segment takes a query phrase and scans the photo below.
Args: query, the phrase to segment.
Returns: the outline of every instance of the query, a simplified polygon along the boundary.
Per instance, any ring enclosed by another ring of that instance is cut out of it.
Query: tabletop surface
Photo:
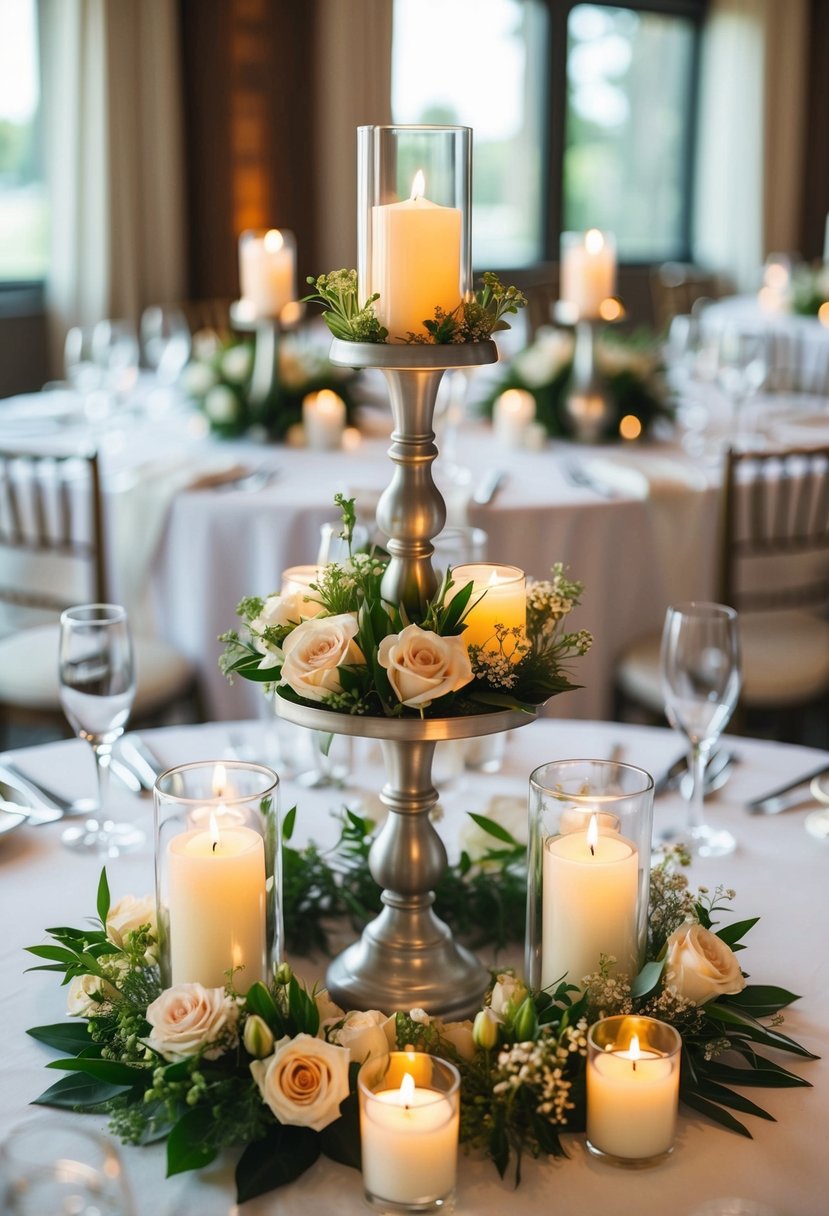
[[[737,835],[739,846],[732,858],[695,862],[688,875],[692,885],[735,887],[734,918],[761,916],[739,960],[756,983],[782,984],[803,996],[786,1015],[784,1030],[824,1059],[791,1064],[815,1088],[750,1092],[778,1121],[749,1120],[754,1140],[745,1140],[684,1111],[674,1155],[648,1171],[623,1171],[590,1158],[581,1135],[565,1136],[569,1161],[525,1163],[522,1186],[516,1195],[509,1178],[501,1183],[491,1165],[472,1157],[460,1160],[458,1213],[495,1214],[518,1202],[527,1211],[575,1210],[619,1216],[689,1216],[707,1200],[736,1196],[767,1204],[776,1216],[818,1216],[824,1209],[829,1168],[820,1133],[829,1123],[829,974],[822,928],[828,909],[826,881],[829,840],[818,840],[804,831],[805,808],[773,817],[749,817],[744,802],[816,769],[829,753],[732,737],[723,741],[738,759],[729,782],[709,804],[710,815]],[[0,953],[5,1006],[5,1060],[0,1097],[0,1136],[33,1113],[26,1106],[52,1080],[43,1068],[52,1054],[23,1033],[27,1027],[59,1020],[64,1010],[64,993],[48,974],[23,974],[30,960],[22,948],[45,941],[45,926],[78,923],[92,914],[100,860],[68,853],[59,843],[60,824],[22,828],[0,840],[6,931]],[[503,768],[495,775],[461,771],[441,792],[442,818],[438,826],[450,852],[457,851],[466,811],[485,811],[495,798],[510,800],[518,827],[525,819],[528,775],[535,766],[555,758],[607,756],[620,745],[623,759],[659,775],[683,748],[678,737],[667,730],[596,723],[541,720],[507,737]],[[139,1216],[234,1216],[231,1154],[202,1172],[165,1180],[162,1148],[121,1149]],[[281,806],[299,805],[297,840],[332,838],[332,812],[348,804],[373,815],[381,810],[377,795],[383,779],[376,743],[357,740],[351,775],[343,788],[311,789],[283,780]],[[268,726],[249,722],[149,731],[145,736],[165,765],[234,755],[268,760],[274,739]],[[336,1211],[347,1214],[365,1212],[359,1174],[322,1159],[296,1183],[244,1206],[250,1216]],[[21,768],[73,797],[90,793],[95,778],[87,745],[72,741],[18,752],[14,757]],[[107,862],[113,898],[152,891],[152,854],[149,842],[142,850]],[[151,836],[151,803],[113,785],[113,810],[144,825]],[[655,830],[681,820],[684,808],[678,794],[667,794],[656,801]],[[294,960],[309,980],[322,976],[324,961]]]

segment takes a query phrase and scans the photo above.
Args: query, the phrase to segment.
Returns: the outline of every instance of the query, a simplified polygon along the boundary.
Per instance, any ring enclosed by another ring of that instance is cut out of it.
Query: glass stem
[[[102,822],[106,817],[106,809],[109,803],[110,765],[112,750],[112,745],[103,743],[97,744],[93,743],[92,747],[95,756],[98,792],[98,812],[99,818]]]
[[[704,826],[704,781],[707,756],[707,751],[700,743],[692,743],[691,755],[692,791],[689,806],[689,829],[692,833]]]

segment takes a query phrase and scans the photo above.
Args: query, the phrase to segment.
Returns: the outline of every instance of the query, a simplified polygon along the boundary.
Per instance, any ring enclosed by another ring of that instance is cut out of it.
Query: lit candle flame
[[[637,1061],[641,1056],[639,1040],[638,1035],[633,1034],[630,1041],[629,1053],[632,1063],[632,1067],[635,1072]]]
[[[422,198],[425,193],[425,178],[422,170],[418,170],[415,175],[412,184],[410,197],[412,201]]]
[[[214,797],[221,799],[224,795],[227,782],[226,767],[221,763],[217,763],[214,768],[212,780],[212,790]]]
[[[591,229],[586,232],[584,240],[586,250],[589,254],[594,255],[598,254],[604,246],[604,238],[602,232],[597,229]]]
[[[215,814],[212,810],[210,813],[210,833],[212,844],[212,852],[215,853],[220,841],[220,836],[218,822]]]
[[[415,1088],[415,1082],[413,1076],[408,1072],[403,1075],[399,1092],[399,1102],[401,1106],[408,1108],[411,1104],[414,1096]]]
[[[595,847],[598,841],[598,817],[594,812],[591,816],[587,832],[587,843],[590,849],[591,855],[595,855]]]
[[[276,253],[284,246],[284,238],[282,234],[279,230],[273,229],[266,232],[263,242],[265,250],[269,253]]]

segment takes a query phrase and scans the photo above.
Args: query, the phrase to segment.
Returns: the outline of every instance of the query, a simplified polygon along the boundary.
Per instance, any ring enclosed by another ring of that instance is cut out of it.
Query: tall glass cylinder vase
[[[434,319],[436,307],[448,314],[455,310],[471,289],[471,176],[472,130],[465,127],[388,126],[358,127],[358,276],[361,301],[376,293],[379,297],[374,308],[392,343],[406,340],[407,334],[426,337],[425,321]]]
[[[164,986],[197,981],[205,987],[223,987],[231,974],[234,989],[245,993],[256,980],[267,981],[282,957],[281,837],[279,819],[277,775],[266,766],[238,761],[192,763],[170,769],[159,777],[154,788],[156,897],[161,950],[161,969]]]
[[[610,969],[633,977],[641,966],[646,942],[652,828],[653,780],[649,773],[633,766],[605,760],[567,760],[548,763],[535,770],[530,778],[528,903],[527,910],[526,971],[532,988],[553,988],[562,980],[578,985],[599,969],[603,959],[614,959]]]

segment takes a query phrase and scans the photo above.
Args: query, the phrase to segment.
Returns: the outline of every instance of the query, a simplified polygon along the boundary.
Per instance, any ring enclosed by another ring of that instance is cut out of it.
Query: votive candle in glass
[[[430,1212],[451,1209],[456,1183],[459,1132],[460,1078],[457,1069],[447,1061],[422,1053],[392,1052],[388,1057],[367,1061],[358,1074],[363,1184],[368,1204],[383,1213]]]
[[[493,425],[495,438],[506,446],[517,449],[525,446],[529,427],[534,422],[536,414],[536,402],[532,394],[526,390],[518,389],[507,389],[496,399],[493,411]]]
[[[302,423],[307,447],[313,450],[335,450],[341,448],[346,421],[346,406],[342,398],[331,389],[323,389],[317,392],[306,395],[302,403]]]
[[[661,1021],[641,1016],[620,1015],[603,1019],[589,1029],[586,1077],[587,1108],[586,1119],[587,1146],[591,1153],[615,1164],[634,1166],[651,1165],[672,1152],[675,1135],[679,1090],[681,1037],[675,1028]]]
[[[515,567],[480,563],[456,566],[451,573],[455,584],[450,595],[454,595],[472,581],[473,589],[462,638],[466,646],[477,645],[489,650],[498,650],[496,625],[509,629],[519,629],[523,635],[526,629],[526,597],[524,572]],[[512,655],[515,651],[508,642],[505,653]]]

